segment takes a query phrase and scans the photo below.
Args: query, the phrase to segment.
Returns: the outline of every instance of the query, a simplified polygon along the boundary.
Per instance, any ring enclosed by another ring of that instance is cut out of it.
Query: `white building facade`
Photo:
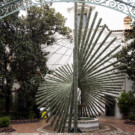
[[[50,52],[50,54],[48,58],[49,59],[47,65],[48,63],[48,67],[53,70],[56,68],[65,64],[72,64],[73,62],[73,42],[72,44],[69,40],[59,36],[60,35],[56,35],[57,41],[53,46],[46,48],[45,49]],[[121,44],[121,48],[127,44],[123,42],[124,40],[124,34],[126,30],[127,32],[131,30],[131,28],[130,26],[132,20],[130,20],[130,24],[129,23],[124,23],[124,19],[125,15],[121,16],[123,17],[123,29],[119,29],[111,30],[109,28],[107,25],[103,33],[102,37],[97,44],[101,44],[100,43],[110,30],[111,31],[113,32],[112,33],[109,40],[111,40],[115,37],[117,37],[117,40],[113,43],[114,47],[119,46],[117,45]],[[69,26],[74,32],[74,9],[73,4],[70,4],[64,7],[60,7],[62,8],[62,11],[59,11],[58,7],[55,4],[51,6],[53,7],[58,11],[62,13],[62,15],[66,17],[67,19],[66,25]],[[117,99],[112,106],[113,107],[107,108],[106,107],[106,112],[103,114],[101,115],[114,116],[117,118],[122,118],[122,116],[118,108]],[[122,91],[126,91],[127,92],[130,90],[132,90],[132,81],[128,80],[128,78],[126,74],[122,89]],[[85,23],[89,8],[92,5],[88,5],[88,3],[85,7],[83,24],[85,27]],[[92,6],[92,16],[97,11],[96,9],[97,7]],[[78,20],[80,16],[80,11],[81,5],[79,5],[78,8]],[[103,25],[101,22],[101,26],[97,32],[97,34],[102,27]],[[102,17],[100,13],[99,12],[98,21],[100,17]],[[112,17],[112,21],[118,21],[113,19]],[[105,46],[107,44],[106,42]],[[94,31],[94,26],[93,29]],[[95,23],[97,23],[96,21]],[[104,18],[103,19],[104,21]],[[125,27],[124,25],[125,24]]]
[[[72,64],[73,62],[73,47],[74,45],[72,41],[58,34],[55,35],[56,39],[56,43],[52,46],[44,46],[43,44],[43,50],[50,52],[50,53],[48,56],[48,60],[47,64],[49,68],[49,69],[54,70],[59,67],[66,64]],[[121,15],[121,17],[115,20],[115,16],[111,14],[109,17],[106,11],[106,14],[103,14],[103,10],[97,7],[93,6],[92,7],[92,16],[94,15],[97,10],[99,13],[97,20],[99,20],[99,18],[103,17],[103,20],[99,29],[97,32],[97,35],[105,22],[108,20],[106,17],[110,18],[111,20],[109,21],[115,22],[110,25],[110,26],[113,25],[114,30],[110,30],[111,28],[107,25],[105,29],[101,38],[97,44],[101,44],[100,43],[107,34],[108,32],[112,31],[112,33],[109,40],[111,41],[114,37],[117,37],[117,40],[113,43],[114,47],[119,46],[117,45],[121,44],[121,47],[127,45],[123,42],[122,42],[124,39],[124,34],[126,30],[127,32],[131,30],[130,24],[129,23],[124,23],[124,21],[125,15]],[[72,34],[74,30],[74,7],[73,3],[67,3],[65,4],[54,4],[53,3],[52,8],[55,8],[57,12],[60,12],[66,19],[67,17],[66,25],[72,29]],[[114,116],[117,118],[122,118],[122,116],[118,108],[117,99],[112,106],[113,107],[107,108],[106,107],[106,112],[103,114],[101,115]],[[122,91],[126,91],[127,92],[130,90],[132,90],[132,81],[128,80],[128,78],[126,74],[122,89]],[[86,23],[86,18],[88,13],[89,7],[92,5],[86,4],[85,8],[84,17],[84,27]],[[13,91],[13,97],[15,97],[15,90],[19,88],[19,86],[17,83]],[[81,4],[78,7],[78,18],[79,20],[80,14]],[[118,21],[118,19],[123,22],[121,23],[119,23],[120,29],[118,27],[116,22]],[[131,24],[131,22],[132,20],[129,19]],[[95,29],[93,26],[93,30]],[[113,12],[116,13],[116,11]],[[119,14],[118,12],[117,16]],[[94,22],[97,23],[97,22],[98,21]],[[107,44],[106,42],[105,46]],[[113,16],[112,18],[110,17]],[[116,30],[115,28],[116,25]]]

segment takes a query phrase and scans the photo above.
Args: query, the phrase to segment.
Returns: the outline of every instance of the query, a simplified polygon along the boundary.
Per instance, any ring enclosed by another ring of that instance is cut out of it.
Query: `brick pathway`
[[[99,121],[103,123],[109,124],[113,124],[115,126],[119,128],[125,132],[131,133],[135,133],[135,125],[131,125],[123,123],[126,121],[124,120],[122,120],[111,117],[99,117]]]
[[[48,124],[45,123],[45,120],[41,120],[38,122],[31,123],[17,124],[13,124],[11,125],[13,129],[17,130],[14,132],[16,133],[40,133],[40,131],[36,130],[39,128]]]
[[[45,120],[41,120],[40,122],[31,123],[21,124],[14,124],[10,125],[16,130],[14,133],[40,133],[40,131],[36,130],[48,124],[45,123]],[[129,133],[135,133],[135,125],[129,125],[124,123],[124,120],[115,119],[110,117],[104,117],[106,118],[100,117],[99,120],[100,123],[111,124],[118,128],[119,128],[123,131]]]

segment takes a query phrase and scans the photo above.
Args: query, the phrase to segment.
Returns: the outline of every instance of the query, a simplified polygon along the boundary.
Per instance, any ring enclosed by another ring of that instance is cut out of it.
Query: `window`
[[[87,18],[87,14],[84,14],[83,19],[83,27],[87,26],[86,25]],[[80,23],[80,16],[82,15],[78,14],[78,27]]]

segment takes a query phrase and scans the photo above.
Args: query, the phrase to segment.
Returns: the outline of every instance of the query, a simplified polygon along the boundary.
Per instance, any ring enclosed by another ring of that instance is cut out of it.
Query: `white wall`
[[[130,80],[129,81],[128,75],[126,75],[125,84],[125,88],[126,92],[133,90],[132,89],[133,82]]]
[[[66,40],[65,40],[61,39],[63,40],[58,40],[58,42],[52,46],[44,49],[48,50],[47,51],[51,52],[48,58],[49,59],[48,64],[47,62],[49,68],[54,69],[58,67],[68,63],[72,63],[73,61],[73,51],[72,53],[73,44],[71,44]],[[52,7],[56,9],[56,11],[61,13],[65,18],[67,18],[66,22],[66,26],[70,27],[73,31],[74,27],[74,4],[72,3],[57,3],[52,5]],[[121,43],[123,37],[123,33],[121,32],[113,32],[108,41],[108,42],[113,39],[111,38],[117,37],[117,39],[114,43],[112,48],[109,49],[112,49],[117,46],[117,45]],[[91,12],[93,12],[92,15],[91,19],[93,17],[96,11],[99,11],[98,19],[96,21],[96,25],[99,18],[101,18],[103,15],[103,20],[101,24],[102,26],[105,22],[104,19],[107,20],[106,17],[108,16],[101,14],[101,8],[97,7]],[[105,37],[108,33],[109,32],[106,28],[98,43],[100,43]],[[123,27],[123,23],[122,25],[121,20],[120,18],[120,22],[118,20],[117,24],[120,23]],[[51,55],[51,54],[55,52],[56,52],[55,54]],[[117,16],[112,15],[114,16],[113,17],[112,19]],[[58,35],[57,38],[59,39]],[[117,25],[119,26],[121,26],[121,25]],[[63,59],[62,57],[61,59],[62,56],[63,55]],[[108,11],[107,8],[106,10]],[[98,30],[98,32],[97,35],[99,32]],[[108,44],[107,42],[106,45]],[[56,65],[51,65],[54,64]],[[121,18],[123,17],[119,17]],[[114,23],[116,23],[115,21]],[[63,54],[65,54],[64,56]],[[102,12],[103,14],[103,11]],[[94,28],[93,29],[94,31]]]
[[[54,69],[62,65],[67,64],[66,62],[69,58],[70,56],[70,60],[67,62],[72,63],[73,61],[73,55],[72,57],[73,49],[73,44],[71,44],[66,40],[58,40],[58,42],[54,45],[50,47],[49,47],[46,49],[52,53],[49,54],[56,52],[57,50],[57,53],[50,57],[48,57],[49,60],[47,64],[52,69]],[[123,22],[124,17],[126,16],[115,11],[112,12],[111,10],[98,7],[96,7],[94,11],[92,16],[93,16],[95,11],[99,11],[99,15],[97,20],[101,17],[103,18],[103,20],[101,24],[102,26],[105,22],[109,28],[115,30],[124,29]],[[56,9],[56,11],[61,13],[67,18],[66,25],[72,29],[73,31],[74,27],[74,16],[73,3],[66,3],[66,6],[65,3],[60,3],[58,4],[53,4],[53,6],[52,7]],[[109,42],[112,38],[117,37],[117,39],[114,43],[112,49],[118,45],[121,44],[121,49],[123,45],[124,47],[124,43],[122,43],[123,37],[124,39],[123,31],[119,31],[121,32],[113,32],[109,40]],[[127,79],[127,75],[126,77],[122,89],[127,91],[131,90],[132,83],[131,81]],[[122,118],[122,116],[119,110],[118,105],[116,102],[115,111],[115,117],[118,118]],[[102,41],[108,32],[110,32],[106,28],[99,42],[98,43]],[[60,59],[61,58],[61,59],[58,63],[60,65],[49,65],[55,63]],[[61,54],[65,54],[65,56],[63,56],[63,58],[60,57],[63,55]],[[71,8],[73,9],[69,11],[68,9],[72,9]],[[97,23],[97,21],[95,22]],[[69,48],[71,49],[68,49]]]

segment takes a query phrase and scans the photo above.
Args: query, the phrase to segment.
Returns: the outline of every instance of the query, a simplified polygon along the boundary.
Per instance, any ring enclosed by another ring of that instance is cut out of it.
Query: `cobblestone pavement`
[[[111,125],[108,127],[111,129],[106,132],[102,131],[102,130],[90,132],[91,133],[84,133],[84,135],[90,134],[91,135],[135,135],[135,125],[130,125],[123,123],[126,121],[122,120],[116,119],[112,117],[101,117],[100,116],[99,121],[101,124]],[[18,124],[14,124],[10,125],[17,131],[15,131],[11,133],[0,133],[0,135],[49,135],[49,133],[45,131],[43,133],[38,129],[40,129],[44,126],[48,126],[47,125],[45,122],[45,120],[41,120],[38,122],[32,123]],[[54,134],[57,135],[66,135],[66,133],[62,134],[51,133],[50,135]],[[111,127],[112,125],[112,129]],[[79,135],[78,133],[77,135]],[[28,133],[30,134],[27,134]]]
[[[39,128],[48,124],[45,123],[45,120],[41,120],[38,122],[29,123],[19,124],[13,124],[11,125],[13,129],[17,130],[14,132],[16,133],[40,133],[40,131],[36,130]]]
[[[112,124],[118,128],[119,128],[125,132],[130,133],[134,133],[135,135],[135,125],[131,125],[123,123],[126,121],[124,120],[122,120],[111,117],[99,117],[99,121],[103,123],[110,124]]]
[[[109,133],[73,133],[75,134],[71,133],[0,133],[0,135],[135,135],[135,133],[128,133],[122,132],[124,133],[111,132],[107,132]]]

